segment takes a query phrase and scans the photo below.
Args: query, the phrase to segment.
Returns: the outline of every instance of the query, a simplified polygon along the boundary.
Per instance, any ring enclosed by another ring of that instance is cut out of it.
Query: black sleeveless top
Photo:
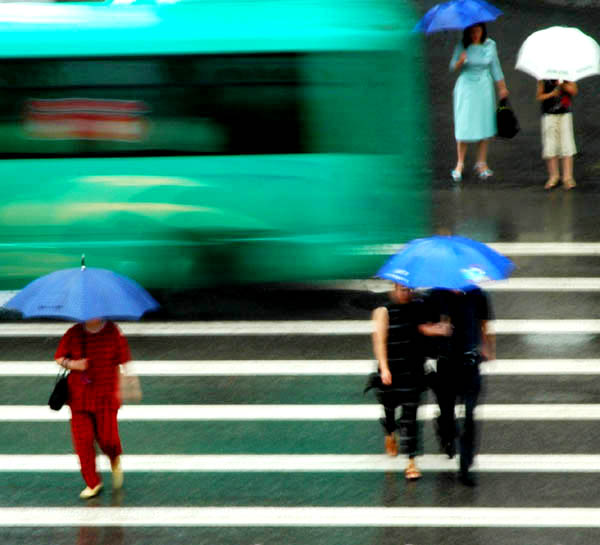
[[[412,301],[405,304],[389,303],[386,307],[388,311],[389,323],[387,346],[388,365],[392,374],[393,385],[403,382],[413,382],[417,379],[419,383],[424,374],[424,349],[423,336],[419,333],[418,325],[426,322],[425,316],[424,305],[421,301]]]

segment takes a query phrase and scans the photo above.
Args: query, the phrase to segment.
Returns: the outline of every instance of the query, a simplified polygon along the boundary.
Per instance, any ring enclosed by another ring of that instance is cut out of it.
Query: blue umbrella
[[[60,270],[36,279],[20,291],[3,306],[9,309],[20,311],[25,318],[40,317],[49,317],[82,322],[94,318],[121,319],[139,319],[145,312],[156,309],[160,306],[146,290],[133,280],[109,270],[83,267]]]
[[[489,280],[496,280],[507,278],[514,268],[514,264],[507,258],[484,244],[465,237],[455,236],[433,236],[428,238],[413,240],[402,250],[390,258],[377,273],[377,277],[388,279],[409,287],[457,289],[467,289],[476,287],[478,283]]]
[[[451,0],[440,4],[437,4],[427,12],[417,24],[414,29],[415,32],[423,32],[427,34],[448,30],[461,30],[476,23],[492,21],[502,14],[502,11],[483,0]]]

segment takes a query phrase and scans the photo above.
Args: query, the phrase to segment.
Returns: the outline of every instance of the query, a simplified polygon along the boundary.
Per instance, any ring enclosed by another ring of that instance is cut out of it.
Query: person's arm
[[[129,364],[119,364],[119,395],[121,402],[126,401],[141,401],[142,397],[142,392],[139,377],[133,373]]]
[[[467,60],[467,55],[465,50],[462,44],[457,44],[454,50],[453,55],[450,62],[450,71],[456,71],[461,69]]]
[[[75,360],[70,358],[73,333],[73,328],[70,328],[62,337],[58,347],[54,356],[55,362],[60,366],[68,370],[83,371],[87,369],[88,365],[87,359],[84,358]]]
[[[508,97],[509,93],[504,79],[500,80],[498,80],[494,83],[496,83],[497,93],[500,99],[502,99]]]
[[[491,48],[492,52],[491,58],[492,58],[490,69],[492,77],[495,81],[497,93],[500,99],[506,98],[509,94],[505,81],[504,76],[499,59],[495,42],[490,40],[491,43],[486,46]]]
[[[496,356],[496,344],[495,335],[490,331],[487,320],[481,320],[480,322],[482,343],[481,348],[481,354],[485,360],[490,361],[495,360]]]
[[[117,344],[119,367],[119,395],[121,402],[126,401],[140,401],[142,398],[142,392],[139,377],[131,370],[131,355],[127,339],[116,325],[117,333]]]
[[[452,327],[449,323],[443,322],[438,322],[436,323],[424,323],[419,325],[418,329],[421,334],[425,336],[450,336],[452,332]]]
[[[386,307],[378,307],[373,313],[372,317],[374,325],[374,330],[372,336],[374,354],[378,362],[382,383],[386,385],[391,385],[392,378],[388,363],[387,354],[387,342],[389,323],[389,315]]]
[[[483,291],[479,291],[478,302],[478,310],[477,314],[479,322],[481,341],[480,351],[481,355],[485,360],[490,361],[496,359],[496,347],[495,336],[489,326],[489,321],[494,319],[493,308],[488,296]]]
[[[564,81],[560,84],[560,88],[564,91],[568,93],[569,95],[574,96],[578,93],[578,87],[576,83],[571,81]]]
[[[552,92],[544,93],[544,81],[537,81],[537,87],[536,100],[543,101],[549,99],[553,97],[559,96],[560,90],[557,86]]]
[[[55,359],[56,363],[60,366],[68,370],[82,371],[86,370],[88,366],[88,362],[86,358],[76,360],[65,357],[62,357]]]
[[[428,336],[450,336],[452,333],[452,326],[448,320],[440,322],[439,299],[434,292],[430,292],[423,302],[417,317],[418,330],[421,335]]]

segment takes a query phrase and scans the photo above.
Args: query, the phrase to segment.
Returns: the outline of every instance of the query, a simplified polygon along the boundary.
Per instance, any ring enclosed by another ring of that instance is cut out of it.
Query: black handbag
[[[49,399],[48,404],[51,409],[56,411],[60,410],[67,401],[69,393],[68,388],[68,378],[69,372],[65,369],[56,376],[55,384]]]
[[[496,113],[497,121],[497,137],[509,139],[514,137],[520,130],[519,122],[507,98],[503,98],[499,102]]]
[[[363,391],[363,394],[372,389],[383,390],[384,386],[382,382],[380,372],[374,372],[369,374],[367,378],[367,382]]]
[[[483,360],[481,353],[477,350],[471,350],[463,354],[462,362],[464,366],[469,367],[477,367]]]
[[[52,410],[60,410],[67,401],[69,396],[68,383],[68,376],[71,371],[64,369],[59,372],[55,380],[55,384],[49,399],[48,404]],[[81,341],[82,343],[82,356],[85,357],[86,349],[86,338],[85,329],[84,327]]]

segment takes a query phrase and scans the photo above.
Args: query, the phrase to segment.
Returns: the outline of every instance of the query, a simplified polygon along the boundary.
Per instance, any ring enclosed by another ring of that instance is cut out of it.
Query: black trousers
[[[401,430],[400,441],[402,451],[410,457],[415,457],[418,453],[419,448],[418,431],[417,412],[421,399],[421,388],[406,389],[398,390],[391,387],[388,389],[382,389],[377,392],[377,398],[384,408],[385,418],[380,421],[386,434],[392,434],[397,430]],[[401,413],[398,419],[396,417],[396,409],[401,406]]]
[[[474,412],[481,389],[481,377],[478,363],[474,363],[471,358],[463,358],[459,356],[454,358],[439,358],[437,366],[437,389],[436,394],[440,410],[439,422],[441,439],[443,443],[454,442],[458,433],[460,442],[460,468],[463,472],[468,471],[473,462],[476,442],[476,426],[474,418]],[[465,414],[462,426],[458,428],[455,416],[455,406],[458,401],[464,403],[465,409]]]

